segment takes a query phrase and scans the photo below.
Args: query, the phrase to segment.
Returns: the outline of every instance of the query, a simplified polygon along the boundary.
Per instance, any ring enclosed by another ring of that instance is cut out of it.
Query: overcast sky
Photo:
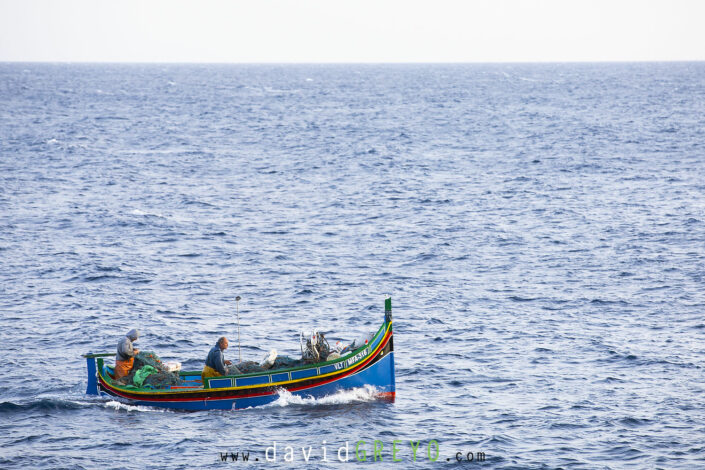
[[[181,62],[483,62],[705,60],[705,0],[468,0],[464,1],[306,0],[196,0],[192,1],[170,0],[0,0],[0,61]]]

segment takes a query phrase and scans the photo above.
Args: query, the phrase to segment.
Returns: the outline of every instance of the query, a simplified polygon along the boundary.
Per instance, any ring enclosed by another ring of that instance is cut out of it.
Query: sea
[[[94,64],[0,63],[0,468],[65,469],[154,468],[695,469],[705,465],[705,63],[671,63],[218,65],[212,64]],[[87,375],[83,353],[110,353],[129,329],[140,328],[139,348],[198,371],[218,336],[230,338],[227,360],[261,360],[271,349],[294,358],[300,355],[300,334],[317,330],[345,344],[376,330],[383,322],[385,296],[392,296],[396,369],[396,402],[377,401],[374,389],[364,388],[317,399],[281,393],[271,405],[236,411],[180,412],[145,407],[85,395]]]

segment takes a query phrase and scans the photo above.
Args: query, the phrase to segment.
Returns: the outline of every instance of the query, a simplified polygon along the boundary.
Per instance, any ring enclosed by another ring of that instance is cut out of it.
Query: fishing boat
[[[117,384],[111,377],[111,368],[103,358],[116,355],[112,353],[85,354],[88,376],[86,395],[112,396],[131,405],[142,405],[185,410],[232,410],[260,406],[275,401],[283,389],[295,396],[318,398],[346,390],[367,386],[373,386],[379,398],[393,401],[395,397],[395,383],[391,299],[387,298],[385,302],[384,322],[377,332],[367,343],[337,359],[298,367],[237,375],[201,378],[201,371],[179,371],[182,382],[177,386],[166,386],[162,388],[139,388]]]

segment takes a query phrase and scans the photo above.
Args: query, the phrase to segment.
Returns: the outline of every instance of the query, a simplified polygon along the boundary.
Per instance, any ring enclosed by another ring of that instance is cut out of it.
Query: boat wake
[[[363,387],[340,391],[334,394],[318,398],[300,396],[283,389],[278,392],[279,398],[273,402],[263,406],[268,407],[282,407],[294,405],[302,405],[306,406],[313,405],[335,405],[355,403],[368,402],[374,401],[378,398],[380,391],[375,387],[368,384]]]
[[[163,413],[169,411],[169,410],[163,408],[159,408],[147,406],[130,405],[113,400],[102,403],[105,408],[110,408],[117,411],[140,412],[156,412]]]

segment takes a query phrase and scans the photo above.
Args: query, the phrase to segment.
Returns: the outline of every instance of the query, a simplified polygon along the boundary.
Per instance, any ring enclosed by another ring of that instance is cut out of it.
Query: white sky
[[[401,0],[242,0],[109,0],[0,0],[0,61],[183,62],[475,62],[705,60],[705,1],[693,0]]]

